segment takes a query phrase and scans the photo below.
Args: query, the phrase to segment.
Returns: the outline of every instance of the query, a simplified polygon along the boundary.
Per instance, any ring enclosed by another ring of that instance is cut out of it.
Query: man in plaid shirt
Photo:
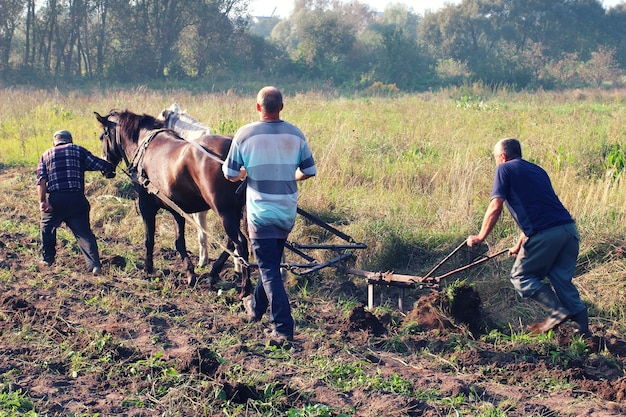
[[[37,169],[37,183],[41,217],[42,259],[40,264],[49,266],[53,264],[56,254],[56,230],[63,221],[68,226],[76,238],[79,247],[85,258],[89,271],[96,275],[101,274],[101,265],[95,236],[91,230],[89,217],[90,205],[84,194],[84,171],[101,171],[105,177],[111,178],[115,176],[114,167],[108,162],[93,155],[86,149],[73,143],[71,133],[65,129],[53,133],[53,147],[45,151],[39,161]]]

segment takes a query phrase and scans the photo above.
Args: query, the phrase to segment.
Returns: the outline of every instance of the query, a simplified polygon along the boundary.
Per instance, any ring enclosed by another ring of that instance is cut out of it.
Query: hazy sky
[[[442,8],[446,4],[460,4],[462,0],[368,0],[358,0],[361,2],[369,5],[374,11],[383,11],[386,5],[393,3],[402,3],[413,9],[413,11],[421,15],[427,10],[435,12]],[[288,17],[292,10],[293,6],[293,0],[284,0],[280,1],[274,0],[251,0],[250,4],[251,6],[250,11],[252,15],[259,16],[270,16],[273,14],[282,17]],[[614,6],[626,2],[626,0],[603,0],[602,3],[605,8]]]

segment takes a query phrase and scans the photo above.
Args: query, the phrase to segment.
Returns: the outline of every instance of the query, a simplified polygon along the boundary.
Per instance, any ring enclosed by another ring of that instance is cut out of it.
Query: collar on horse
[[[169,130],[167,129],[159,129],[153,131],[139,143],[131,161],[126,160],[129,171],[133,178],[137,180],[141,184],[145,186],[149,183],[149,179],[145,173],[143,166],[143,159],[145,155],[145,152],[151,142],[158,134]]]

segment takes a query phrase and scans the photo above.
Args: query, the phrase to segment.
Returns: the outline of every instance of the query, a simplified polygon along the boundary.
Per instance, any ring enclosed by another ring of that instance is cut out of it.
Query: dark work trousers
[[[87,266],[90,271],[97,267],[101,266],[96,239],[91,229],[89,216],[90,210],[90,204],[82,192],[59,192],[50,192],[48,200],[54,211],[48,213],[42,213],[41,220],[42,255],[43,260],[49,263],[54,263],[56,252],[56,231],[63,221],[67,225],[77,239],[77,243],[86,260]]]
[[[579,252],[579,244],[580,238],[575,224],[571,223],[554,227],[541,231],[530,237],[524,242],[519,253],[516,258],[511,273],[511,280],[516,291],[524,298],[530,297],[544,285],[542,280],[547,277],[562,305],[574,315],[586,309],[581,300],[579,292],[572,281]]]
[[[284,249],[285,239],[274,239],[251,239],[252,247],[259,267],[260,277],[254,290],[252,307],[257,317],[261,317],[269,307],[270,311],[270,319],[274,326],[276,333],[289,337],[293,337],[294,331],[294,322],[292,315],[287,293],[282,280],[280,265]]]

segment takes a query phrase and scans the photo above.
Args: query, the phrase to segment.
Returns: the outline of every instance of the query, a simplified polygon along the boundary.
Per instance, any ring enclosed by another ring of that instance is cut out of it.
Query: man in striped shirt
[[[84,171],[101,171],[104,176],[111,178],[115,176],[114,167],[107,161],[99,158],[90,153],[87,149],[73,143],[71,133],[65,129],[53,133],[53,147],[45,151],[39,161],[37,169],[37,187],[41,214],[42,264],[49,266],[54,263],[56,254],[56,231],[59,225],[63,222],[68,226],[76,238],[79,247],[87,263],[88,270],[96,275],[101,274],[101,265],[95,236],[91,230],[89,217],[90,205],[84,194]]]
[[[232,181],[247,180],[247,220],[252,247],[261,273],[253,294],[243,301],[250,321],[259,321],[268,308],[274,328],[270,336],[273,341],[281,342],[293,340],[294,322],[280,269],[280,265],[286,240],[295,222],[298,198],[297,182],[316,175],[316,166],[310,149],[303,133],[294,125],[280,119],[280,113],[283,108],[282,94],[275,87],[267,86],[258,91],[256,108],[261,120],[245,125],[237,131],[223,168],[224,177]]]

